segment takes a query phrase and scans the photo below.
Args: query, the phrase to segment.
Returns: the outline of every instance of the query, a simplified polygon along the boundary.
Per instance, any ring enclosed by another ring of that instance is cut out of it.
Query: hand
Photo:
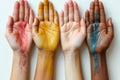
[[[13,15],[12,17],[10,16],[7,24],[6,37],[10,45],[14,52],[19,52],[23,54],[24,53],[25,53],[29,52],[32,44],[32,31],[31,27],[32,29],[32,24],[34,19],[34,15],[33,11],[29,6],[27,1],[20,0],[20,2],[16,1],[14,8]]]
[[[59,42],[59,29],[58,16],[57,12],[53,7],[52,3],[50,2],[47,1],[49,0],[44,0],[44,3],[41,2],[39,5],[38,12],[38,19],[36,18],[34,22],[32,31],[33,37],[33,39],[38,48],[43,50],[53,52],[57,49]]]
[[[64,13],[62,10],[60,17],[60,22],[61,38],[62,50],[64,51],[75,50],[80,48],[82,44],[85,39],[86,35],[86,31],[85,22],[83,18],[81,20],[79,13],[80,15],[78,6],[75,1],[73,4],[72,0],[69,1],[69,2],[65,4],[65,6]]]
[[[109,18],[106,24],[106,19],[105,14],[104,7],[102,2],[99,2],[99,0],[96,0],[92,2],[90,6],[90,11],[87,11],[86,13],[86,17],[87,33],[87,43],[91,53],[93,54],[97,52],[98,53],[102,53],[100,52],[106,51],[106,50],[109,46],[113,38],[114,33],[113,29],[112,20],[113,19]]]

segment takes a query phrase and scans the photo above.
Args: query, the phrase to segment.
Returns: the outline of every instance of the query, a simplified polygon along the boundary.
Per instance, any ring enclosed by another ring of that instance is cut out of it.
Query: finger
[[[97,0],[95,0],[95,13],[94,11],[95,15],[95,22],[100,22],[100,12],[99,5],[99,1]]]
[[[85,18],[86,26],[88,27],[90,23],[89,18],[90,20],[90,15],[88,9],[85,14]]]
[[[25,19],[24,17],[25,22],[29,22],[29,16],[30,8],[27,1],[25,1]]]
[[[69,21],[73,21],[74,19],[74,11],[73,4],[72,0],[69,0]]]
[[[68,18],[68,11],[69,13],[68,3],[65,3],[64,8],[64,23],[67,23],[69,19]]]
[[[60,16],[60,26],[62,27],[64,23],[64,13],[65,12],[61,11]]]
[[[95,3],[93,2],[91,2],[90,7],[90,23],[92,24],[94,21],[94,13]]]
[[[78,6],[76,2],[74,2],[74,20],[77,22],[81,21],[80,20],[80,14]]]
[[[20,20],[24,20],[25,11],[24,0],[20,0],[20,9],[19,18]]]
[[[80,31],[84,34],[86,34],[86,29],[84,17],[83,19],[82,17],[80,22],[81,28],[80,26],[81,30]]]
[[[13,16],[14,22],[17,22],[19,19],[19,9],[20,5],[18,1],[16,1],[14,7]]]
[[[29,24],[32,25],[34,21],[34,13],[32,9],[30,9],[30,13]]]
[[[44,4],[41,2],[39,5],[38,12],[38,16],[40,21],[43,21],[44,19],[43,8],[44,10]]]
[[[110,17],[107,22],[107,27],[108,25],[107,30],[108,31],[107,34],[111,37],[115,36],[114,35],[114,30],[112,20]]]
[[[49,19],[52,23],[54,20],[54,12],[53,5],[50,1],[49,4]]]
[[[35,18],[32,29],[32,33],[35,34],[38,32],[39,26],[39,20],[36,18]]]
[[[100,22],[107,24],[106,23],[106,17],[103,4],[102,2],[99,3],[100,7]]]
[[[49,17],[48,18],[49,12],[49,6],[48,8],[49,4],[48,0],[44,0],[44,20],[47,21],[48,21]]]
[[[59,25],[59,21],[58,14],[56,10],[54,10],[54,23],[55,23]]]

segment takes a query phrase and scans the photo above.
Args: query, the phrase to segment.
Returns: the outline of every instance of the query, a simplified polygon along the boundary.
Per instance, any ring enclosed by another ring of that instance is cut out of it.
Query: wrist
[[[30,51],[24,51],[24,52],[20,50],[13,50],[14,56],[16,54],[18,56],[26,55],[26,57],[28,57],[30,53]]]
[[[28,55],[23,54],[20,52],[14,52],[13,57],[13,65],[17,65],[19,67],[24,70],[26,70],[27,67],[28,69],[29,64],[29,60],[30,62]]]
[[[67,51],[64,55],[65,59],[65,70],[66,80],[83,80],[82,69],[80,59],[80,53],[79,55],[80,51],[78,50],[69,50],[71,51]],[[74,71],[74,75],[73,73]],[[71,75],[71,76],[70,77],[70,75]]]
[[[72,56],[79,55],[80,51],[79,49],[75,49],[77,50],[73,49],[74,50],[71,49],[72,50],[62,51],[64,52],[64,56],[67,57],[68,56]]]
[[[38,56],[49,56],[54,57],[55,56],[55,52],[51,51],[41,50],[43,49],[38,49]]]
[[[92,79],[94,80],[109,80],[107,79],[103,79],[104,76],[105,78],[108,78],[107,66],[106,59],[106,53],[105,55],[106,51],[102,51],[102,52],[97,53],[93,55],[92,53],[91,56],[91,67],[92,71],[91,69],[92,73]],[[103,76],[102,78],[101,76]],[[100,79],[98,79],[98,78],[99,78]]]
[[[38,53],[39,51],[38,56],[38,58],[37,63],[35,76],[35,80],[47,80],[49,77],[49,80],[53,80],[54,70],[54,52],[49,51],[39,50]],[[43,75],[44,75],[44,76],[43,77]]]

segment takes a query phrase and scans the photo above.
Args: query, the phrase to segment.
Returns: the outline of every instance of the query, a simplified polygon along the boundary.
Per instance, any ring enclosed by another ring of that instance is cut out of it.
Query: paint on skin
[[[22,57],[22,60],[20,61],[21,63],[21,70],[26,64],[26,54],[24,54],[24,52],[26,49],[28,45],[28,37],[25,30],[26,26],[26,23],[25,22],[21,22],[20,24],[21,30],[19,34],[20,34],[20,41],[21,49],[22,55],[21,53]]]
[[[37,33],[40,40],[40,43],[39,48],[43,48],[48,51],[55,51],[59,42],[59,28],[57,24],[49,22],[41,22],[40,25],[39,32]]]
[[[17,32],[16,37],[17,37],[17,41],[20,45],[21,51],[22,54],[19,55],[21,55],[19,64],[21,68],[21,71],[26,65],[26,57],[27,57],[25,53],[25,51],[28,45],[28,37],[26,33],[26,29],[25,31],[27,25],[26,24],[25,22],[21,21],[16,24],[17,28]]]
[[[26,23],[21,21],[22,22],[19,22],[17,26],[18,26],[18,30],[19,32],[18,37],[19,35],[19,42],[21,47],[21,51],[23,54],[26,49],[28,45],[28,37],[25,30],[26,26]]]
[[[99,64],[98,55],[98,54],[96,50],[97,44],[99,33],[99,26],[100,18],[100,14],[97,14],[95,17],[95,23],[92,24],[91,27],[90,42],[90,44],[91,52],[94,58],[94,66],[95,74],[97,70],[99,65],[98,62]]]

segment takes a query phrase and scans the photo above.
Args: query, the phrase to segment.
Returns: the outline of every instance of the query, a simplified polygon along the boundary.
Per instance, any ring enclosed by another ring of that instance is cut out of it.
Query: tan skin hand
[[[98,2],[97,0],[96,1],[91,3],[90,10],[91,11],[86,11],[86,18],[87,32],[87,43],[90,50],[90,36],[92,32],[91,31],[91,25],[95,23],[95,15],[97,15],[98,12],[100,14],[99,23],[98,21],[99,25],[98,31],[99,29],[98,35],[99,33],[98,37],[96,49],[97,52],[100,53],[103,51],[106,51],[107,50],[109,46],[112,41],[114,33],[113,28],[112,20],[110,17],[106,23],[105,11],[104,13],[104,7],[102,2]],[[94,16],[92,16],[93,14]]]
[[[86,36],[86,30],[84,20],[83,18],[80,18],[79,9],[77,4],[75,3],[73,4],[71,0],[68,5],[66,2],[65,7],[64,13],[62,10],[60,17],[60,24],[61,28],[60,26],[61,34],[61,42],[63,51],[74,50],[79,49],[81,46]]]
[[[32,31],[33,35],[33,39],[36,44],[38,48],[46,51],[50,51],[53,52],[57,49],[59,41],[59,27],[58,14],[57,12],[53,7],[52,3],[47,1],[48,0],[44,0],[44,3],[41,2],[39,5],[38,14],[38,18],[36,18],[34,22]]]
[[[59,27],[59,23],[58,14],[56,10],[54,8],[52,3],[47,0],[44,0],[44,2],[42,2],[39,4],[38,11],[38,18],[35,18],[35,20],[33,24],[32,31],[32,33],[33,39],[35,43],[38,48],[38,58],[37,62],[35,75],[34,80],[54,80],[54,56],[59,43],[59,33],[60,35]]]
[[[14,51],[18,51],[23,53],[25,52],[29,52],[30,49],[32,44],[32,24],[34,19],[34,15],[33,12],[29,7],[28,3],[26,2],[21,1],[20,5],[17,1],[14,8],[13,17],[10,16],[9,19],[7,26],[6,37],[10,45],[13,50]],[[22,5],[26,6],[25,7],[26,12],[25,10],[24,12],[24,7]]]

